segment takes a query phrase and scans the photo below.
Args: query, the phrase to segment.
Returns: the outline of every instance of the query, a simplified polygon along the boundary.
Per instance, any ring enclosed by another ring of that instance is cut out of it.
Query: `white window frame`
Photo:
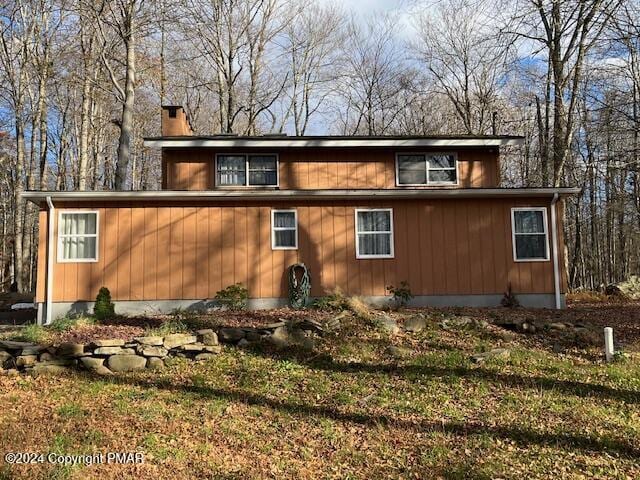
[[[98,210],[60,210],[58,214],[57,235],[57,259],[58,263],[96,263],[99,259],[99,231],[100,219]],[[79,259],[65,259],[63,256],[63,238],[68,238],[71,237],[95,237],[96,241],[95,258]],[[61,234],[60,229],[63,224],[62,217],[65,214],[96,214],[96,234],[84,234],[80,235],[76,234]]]
[[[231,152],[227,153],[220,153],[216,154],[215,158],[213,176],[213,183],[216,187],[221,188],[279,188],[280,184],[279,183],[280,178],[279,171],[279,154],[275,153],[234,153]],[[219,185],[217,171],[218,158],[222,156],[222,157],[229,156],[243,156],[245,159],[245,183],[242,185]],[[266,156],[275,157],[276,163],[276,183],[271,185],[253,185],[249,183],[249,156]]]
[[[393,208],[356,208],[354,211],[355,244],[356,250],[356,259],[383,259],[394,258],[395,249],[394,248],[394,229]],[[381,232],[358,232],[358,212],[370,212],[372,211],[382,211],[389,212],[390,220],[390,231]],[[372,254],[361,254],[359,246],[359,234],[390,234],[390,254],[386,255]]]
[[[512,244],[513,256],[514,262],[543,262],[550,261],[549,236],[548,230],[547,211],[547,207],[513,207],[511,210],[511,222]],[[516,244],[516,235],[544,235],[545,239],[545,258],[518,258]],[[543,233],[516,233],[515,213],[519,211],[541,211],[543,215]]]
[[[296,209],[271,209],[271,242],[272,250],[298,250],[298,218]],[[276,238],[275,231],[289,231],[294,229],[295,233],[295,246],[276,246]],[[286,213],[294,213],[295,226],[293,229],[290,227],[275,227],[274,217],[276,213]]]
[[[413,186],[459,186],[459,164],[457,152],[451,152],[441,151],[439,152],[397,152],[395,155],[395,163],[396,185],[398,187]],[[399,172],[399,156],[404,156],[407,155],[420,155],[424,156],[425,165],[426,183],[400,183]],[[435,155],[451,155],[454,159],[456,178],[455,182],[431,182],[429,179],[429,170],[454,170],[452,169],[432,169],[429,165],[427,157]]]

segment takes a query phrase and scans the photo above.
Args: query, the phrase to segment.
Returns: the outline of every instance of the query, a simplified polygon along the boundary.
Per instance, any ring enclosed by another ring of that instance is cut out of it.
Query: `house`
[[[562,219],[563,198],[578,191],[571,188],[500,188],[500,148],[524,141],[515,136],[324,136],[292,137],[284,135],[244,136],[226,135],[194,136],[183,108],[172,106],[162,109],[162,137],[144,139],[146,146],[162,150],[162,191],[27,192],[24,197],[40,206],[39,252],[36,299],[42,319],[48,320],[71,311],[90,310],[101,285],[110,288],[118,313],[154,312],[206,305],[218,291],[239,281],[248,287],[251,308],[268,308],[286,305],[288,293],[287,268],[302,261],[310,270],[313,298],[336,288],[378,304],[388,298],[387,286],[407,281],[414,296],[412,305],[498,306],[509,286],[524,306],[562,308],[566,289]]]

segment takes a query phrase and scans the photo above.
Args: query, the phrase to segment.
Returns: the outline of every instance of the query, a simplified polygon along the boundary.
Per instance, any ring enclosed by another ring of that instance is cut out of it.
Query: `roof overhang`
[[[466,147],[496,147],[512,145],[522,145],[524,141],[523,137],[510,136],[448,137],[288,137],[284,136],[280,137],[186,137],[157,137],[144,139],[144,146],[152,148],[351,148],[355,147],[364,148],[413,148],[426,147],[443,148]]]
[[[238,201],[247,202],[268,200],[273,201],[301,200],[308,201],[337,200],[415,199],[446,198],[473,198],[546,197],[550,198],[557,194],[561,196],[573,195],[580,192],[580,188],[470,188],[468,189],[417,189],[353,190],[220,190],[198,191],[178,191],[172,190],[152,191],[29,191],[22,193],[22,197],[36,204],[42,204],[49,196],[53,202],[93,202],[144,201],[186,201],[190,202],[215,201]]]

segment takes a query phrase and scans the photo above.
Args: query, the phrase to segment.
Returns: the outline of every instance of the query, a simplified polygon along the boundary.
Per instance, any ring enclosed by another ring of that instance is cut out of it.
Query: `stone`
[[[196,331],[196,334],[199,335],[203,336],[211,333],[215,333],[213,329],[201,329]]]
[[[106,367],[104,366],[99,366],[95,368],[90,370],[91,372],[100,376],[106,376],[113,375],[113,372]]]
[[[211,353],[201,353],[197,355],[196,354],[195,359],[196,361],[200,361],[209,360],[215,358],[216,355],[215,355]]]
[[[291,341],[290,336],[288,330],[285,326],[281,326],[276,328],[272,334],[268,338],[270,343],[272,343],[275,347],[280,348],[285,348],[291,345]]]
[[[300,346],[306,349],[311,350],[315,347],[315,343],[314,338],[312,333],[296,328],[289,330],[289,335],[292,343],[296,345]]]
[[[57,356],[79,357],[85,355],[84,350],[84,345],[77,343],[64,343],[59,345],[56,351]]]
[[[45,361],[41,361],[36,364],[40,365],[51,365],[66,366],[73,365],[78,361],[71,358],[53,358],[53,359]]]
[[[189,344],[180,346],[179,349],[180,350],[184,352],[200,352],[204,350],[205,345],[204,345],[200,343],[196,343],[194,344]]]
[[[8,350],[21,350],[25,348],[34,348],[39,347],[33,343],[5,340],[0,340],[0,348]]]
[[[125,341],[121,339],[98,339],[100,340],[95,340],[92,342],[92,346],[95,347],[120,347],[125,345]]]
[[[15,362],[17,367],[26,367],[34,365],[37,361],[38,357],[35,355],[23,355],[25,356],[20,356],[16,357],[16,361]]]
[[[470,360],[474,363],[482,363],[489,359],[495,359],[495,358],[504,360],[510,358],[510,350],[503,348],[497,348],[489,351],[475,354],[471,356]]]
[[[441,328],[445,329],[460,328],[468,328],[477,327],[484,328],[489,324],[484,320],[470,317],[466,316],[457,317],[447,318],[441,321],[440,324]]]
[[[168,355],[168,350],[161,346],[146,346],[140,345],[137,349],[138,353],[146,357],[164,357]]]
[[[37,355],[41,352],[47,348],[43,346],[34,346],[32,347],[27,347],[22,349],[21,355]]]
[[[102,355],[106,356],[113,355],[135,355],[135,350],[133,349],[119,347],[111,346],[101,347],[95,349],[93,353],[95,355]]]
[[[213,346],[205,346],[204,349],[205,352],[213,353],[218,354],[222,352],[222,346],[220,345],[215,345]]]
[[[161,336],[145,336],[143,337],[135,337],[134,340],[140,344],[144,345],[157,346],[162,346],[165,339]]]
[[[523,322],[518,326],[518,330],[524,333],[535,333],[537,329],[535,325],[532,323],[527,322]]]
[[[187,334],[170,334],[165,337],[163,344],[166,349],[170,349],[174,348],[188,344],[197,343],[197,337],[193,335]]]
[[[120,355],[113,355],[108,358],[107,363],[109,369],[114,372],[127,372],[141,370],[146,367],[147,359],[141,356],[128,354],[124,354]]]
[[[17,376],[19,375],[19,371],[16,369],[10,369],[4,370],[0,369],[0,375],[11,376]]]
[[[248,342],[258,342],[262,340],[262,335],[256,331],[247,331],[245,337]]]
[[[218,332],[218,336],[220,341],[226,343],[237,343],[241,339],[245,337],[245,333],[244,330],[237,328],[221,328]]]
[[[274,330],[280,327],[282,327],[286,325],[286,322],[284,321],[280,321],[272,323],[271,323],[264,326],[264,329]]]
[[[563,323],[559,322],[556,322],[548,324],[548,328],[552,330],[564,330],[568,327]]]
[[[45,362],[54,360],[56,357],[50,353],[49,352],[45,352],[41,354],[40,353],[39,360],[41,362]]]
[[[246,338],[242,338],[237,344],[237,346],[242,348],[247,346],[251,344],[250,343]]]
[[[393,335],[398,334],[400,330],[395,319],[387,315],[381,315],[377,320],[380,327],[385,331]]]
[[[210,332],[203,334],[202,335],[202,343],[205,345],[218,345],[219,341],[218,336],[215,332],[211,331]]]
[[[13,359],[12,355],[5,351],[0,351],[0,370],[7,367],[4,366],[10,364],[12,359]]]
[[[420,332],[426,328],[426,322],[424,318],[419,316],[413,316],[405,321],[404,325],[404,329],[409,332]]]
[[[81,357],[80,360],[83,366],[88,369],[91,370],[95,370],[101,367],[104,367],[104,361],[106,361],[102,358],[90,357]]]
[[[163,360],[160,358],[156,357],[152,357],[147,360],[147,368],[151,370],[160,370],[165,368],[165,364]]]
[[[63,374],[69,372],[68,368],[64,366],[58,365],[37,364],[31,369],[30,373],[35,376],[44,374],[53,375]]]
[[[389,346],[387,349],[388,354],[392,356],[397,359],[404,359],[409,357],[414,353],[411,349],[404,347],[393,346]]]

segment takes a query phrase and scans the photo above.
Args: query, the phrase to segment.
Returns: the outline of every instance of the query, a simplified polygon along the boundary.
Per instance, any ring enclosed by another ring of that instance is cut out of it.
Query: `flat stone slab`
[[[137,350],[139,355],[140,354],[146,357],[164,357],[168,355],[168,350],[161,346],[139,346]]]
[[[404,324],[404,329],[409,332],[420,332],[426,328],[426,321],[423,317],[415,316],[406,320]]]
[[[144,337],[135,337],[134,340],[143,345],[158,346],[162,346],[164,341],[164,337],[160,336],[146,336]]]
[[[81,357],[80,360],[84,367],[88,369],[92,370],[96,369],[100,367],[104,367],[104,361],[106,361],[102,358],[90,357]]]
[[[125,345],[125,341],[121,339],[101,339],[97,340],[93,340],[92,345],[95,347],[120,347]]]
[[[77,357],[85,355],[84,350],[84,345],[77,343],[63,343],[56,349],[56,354],[60,356],[64,356]]]
[[[237,328],[221,328],[218,332],[218,337],[220,341],[227,343],[236,343],[241,339],[245,337],[246,333],[243,329]]]
[[[165,364],[163,360],[160,358],[156,357],[152,357],[147,360],[147,365],[146,367],[151,370],[160,370],[165,368]]]
[[[142,370],[146,367],[147,359],[141,356],[125,354],[126,355],[113,355],[107,360],[108,368],[114,372],[126,372]]]
[[[187,334],[172,334],[164,337],[164,347],[168,349],[174,348],[188,344],[197,343],[197,337],[193,335]]]
[[[201,335],[202,337],[202,343],[205,345],[218,345],[219,341],[218,336],[215,332],[211,331]]]
[[[196,331],[196,334],[199,335],[203,336],[211,333],[215,333],[213,329],[201,329]]]
[[[38,348],[39,346],[35,344],[27,342],[23,342],[6,340],[0,340],[0,347],[9,350],[19,350],[27,348]]]
[[[135,355],[135,350],[126,348],[118,347],[101,347],[94,350],[93,355],[103,355],[105,356],[110,355]]]

